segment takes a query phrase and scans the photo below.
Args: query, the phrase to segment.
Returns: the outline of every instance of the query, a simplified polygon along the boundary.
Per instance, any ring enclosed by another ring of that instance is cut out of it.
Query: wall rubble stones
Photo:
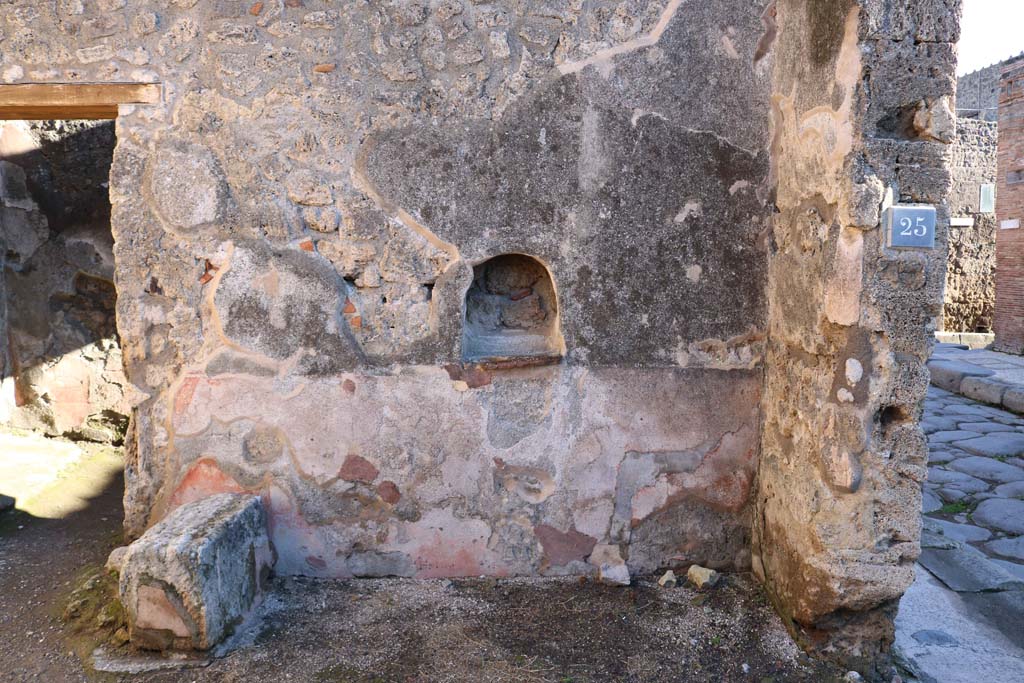
[[[0,424],[57,435],[111,442],[121,439],[129,410],[125,397],[126,380],[115,325],[114,263],[106,180],[115,145],[113,124],[77,121],[25,123],[0,121],[0,243],[3,253],[0,337],[3,354],[0,396]]]
[[[997,123],[960,117],[957,123],[957,138],[951,148],[950,167],[953,182],[949,200],[950,216],[973,219],[971,226],[951,226],[948,235],[948,259],[941,330],[953,332],[991,332],[995,300],[995,282],[994,277],[996,226],[996,212],[982,212],[980,205],[980,185],[996,183],[996,166]]]
[[[958,0],[924,0],[917,2],[779,0],[776,5],[777,36],[772,104],[772,171],[778,191],[768,283],[769,323],[761,457],[755,513],[753,567],[805,646],[868,674],[877,674],[893,636],[892,620],[899,597],[911,582],[919,545],[921,483],[925,476],[926,445],[917,423],[928,381],[927,360],[943,287],[950,178],[946,163],[955,123],[951,110],[959,11]],[[935,204],[939,216],[935,251],[896,251],[883,247],[880,210],[893,201]]]

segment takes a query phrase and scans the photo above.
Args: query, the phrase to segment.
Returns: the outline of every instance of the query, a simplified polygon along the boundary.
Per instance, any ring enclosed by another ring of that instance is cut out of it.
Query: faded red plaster
[[[568,532],[562,532],[552,526],[541,524],[534,527],[534,532],[543,547],[545,554],[545,562],[547,566],[563,566],[574,560],[584,561],[592,552],[597,540],[579,532],[574,528],[570,528]]]
[[[244,488],[236,481],[220,469],[216,462],[210,459],[203,459],[198,461],[189,469],[172,495],[169,509],[172,510],[181,505],[199,500],[215,494],[228,492],[239,493],[245,492]]]
[[[173,412],[175,418],[180,417],[192,402],[197,387],[200,380],[199,376],[188,376],[183,380],[181,385],[175,398]]]
[[[463,548],[454,553],[450,553],[443,540],[438,537],[438,543],[433,546],[421,546],[416,553],[417,578],[436,578],[478,576],[483,572],[483,562],[467,549]]]

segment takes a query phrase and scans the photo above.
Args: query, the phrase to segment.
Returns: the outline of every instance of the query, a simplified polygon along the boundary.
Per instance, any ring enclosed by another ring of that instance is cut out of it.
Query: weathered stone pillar
[[[753,566],[803,645],[869,675],[880,671],[893,636],[892,622],[898,599],[911,582],[919,545],[921,480],[925,477],[926,443],[917,425],[928,380],[925,364],[942,299],[949,179],[945,157],[956,128],[952,109],[959,0],[919,0],[902,4],[865,0],[777,0],[772,159],[778,204],[768,286],[770,313],[762,450],[754,526]],[[931,203],[938,209],[937,243],[934,251],[886,249],[881,223],[887,203]]]

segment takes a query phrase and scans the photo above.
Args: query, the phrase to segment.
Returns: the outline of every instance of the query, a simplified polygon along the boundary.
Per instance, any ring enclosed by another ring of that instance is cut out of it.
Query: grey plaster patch
[[[214,300],[225,333],[231,340],[248,349],[278,360],[283,360],[295,354],[304,354],[300,367],[309,374],[324,374],[352,368],[360,362],[358,349],[343,318],[344,284],[333,268],[323,259],[296,249],[273,251],[264,244],[252,242],[236,245],[229,270],[221,277]]]
[[[177,141],[166,144],[154,155],[150,172],[150,188],[157,212],[173,229],[188,230],[224,220],[229,203],[229,191],[223,172],[217,160],[208,148],[195,144]]]

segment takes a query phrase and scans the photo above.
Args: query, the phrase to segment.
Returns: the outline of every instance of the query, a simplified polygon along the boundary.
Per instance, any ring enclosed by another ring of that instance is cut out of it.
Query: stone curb
[[[931,384],[941,389],[1018,414],[1024,414],[1024,387],[1008,384],[990,378],[994,373],[990,370],[961,361],[933,360],[927,363],[931,376]]]

